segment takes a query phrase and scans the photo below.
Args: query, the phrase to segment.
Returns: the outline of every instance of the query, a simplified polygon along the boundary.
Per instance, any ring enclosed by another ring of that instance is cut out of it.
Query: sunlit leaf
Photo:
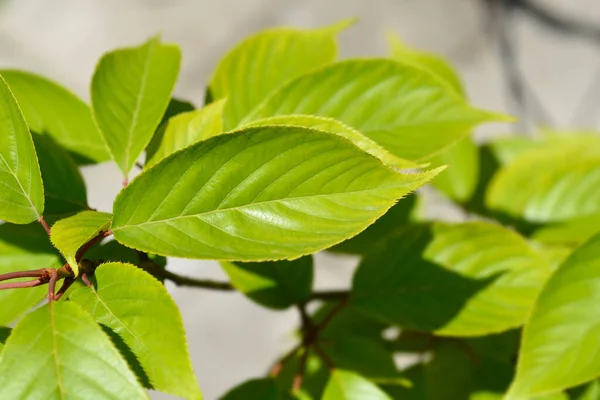
[[[14,70],[0,70],[2,75],[11,88],[21,108],[30,129],[36,133],[49,135],[64,148],[78,155],[78,161],[88,162],[100,162],[110,159],[108,151],[93,120],[89,106],[68,90],[42,77],[29,72]]]
[[[98,63],[92,79],[91,90],[92,108],[96,122],[113,158],[126,177],[140,155],[151,139],[167,107],[178,75],[181,55],[178,46],[161,43],[159,38],[155,37],[138,47],[121,49],[105,54]]]
[[[78,275],[79,271],[76,255],[79,249],[101,232],[109,229],[112,218],[111,214],[93,211],[83,211],[73,216],[63,219],[55,223],[51,229],[51,240],[54,245],[63,255],[76,276]]]
[[[302,29],[280,28],[264,31],[248,38],[241,42],[222,59],[217,67],[210,84],[210,96],[212,101],[224,98],[228,98],[224,113],[225,127],[228,130],[235,128],[243,118],[271,92],[286,82],[304,73],[331,62],[336,58],[337,52],[336,40],[338,33],[349,25],[352,21],[343,21],[335,25],[312,30]]]
[[[0,356],[0,399],[78,399],[82,398],[97,399],[148,399],[147,395],[117,350],[103,331],[86,312],[72,302],[60,302],[40,308],[24,317],[13,330]]]
[[[128,350],[133,354],[128,359],[134,371],[143,377],[142,381],[152,388],[189,399],[200,399],[201,395],[190,363],[182,320],[176,305],[162,284],[145,272],[131,264],[107,263],[98,267],[95,273],[97,289],[85,287],[76,290],[69,296],[70,300],[78,304],[93,316],[97,322],[109,328],[126,346],[122,351]]]
[[[218,136],[191,146],[168,157],[136,178],[117,198],[114,205],[115,217],[112,228],[116,239],[127,246],[166,256],[243,261],[259,261],[295,258],[321,250],[359,233],[383,214],[400,198],[430,180],[438,171],[415,174],[397,173],[339,136],[300,127],[256,127],[225,135]]]
[[[331,375],[330,379],[324,392],[322,400],[391,400],[391,398],[373,383],[357,374],[352,372],[341,370],[334,370]]]
[[[480,222],[453,225],[440,223],[432,226],[408,227],[386,238],[383,248],[366,256],[361,263],[354,277],[351,304],[371,316],[409,328],[435,332],[440,335],[463,336],[474,336],[503,331],[523,324],[544,281],[551,271],[543,258],[519,235],[498,225]]]
[[[600,231],[600,213],[588,216],[576,218],[562,222],[547,225],[537,230],[532,236],[533,240],[549,245],[560,245],[577,246],[587,241],[596,233]]]
[[[436,155],[430,159],[431,165],[448,165],[448,168],[439,175],[431,184],[452,200],[462,203],[470,199],[475,192],[479,173],[479,150],[473,141],[470,137],[465,137],[447,149]]]
[[[40,170],[32,138],[20,109],[6,82],[0,76],[0,184],[2,188],[0,196],[0,220],[21,224],[32,222],[40,217],[44,209],[44,192]]]

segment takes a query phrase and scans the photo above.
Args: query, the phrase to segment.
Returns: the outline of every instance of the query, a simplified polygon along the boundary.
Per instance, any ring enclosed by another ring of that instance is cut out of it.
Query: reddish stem
[[[75,278],[71,277],[66,277],[68,278],[65,278],[61,287],[54,297],[54,300],[57,301],[61,298],[71,285],[75,282]]]
[[[45,220],[43,216],[40,216],[38,220],[38,221],[42,226],[48,235],[49,236],[51,235],[51,231],[50,227],[46,221]]]
[[[38,279],[30,281],[22,282],[14,282],[4,283],[0,284],[0,290],[7,289],[11,289],[26,288],[39,286],[46,283],[42,279],[38,278]]]
[[[76,254],[76,262],[80,262],[83,257],[88,250],[103,239],[113,234],[112,233],[109,229],[109,231],[103,231],[89,241],[80,248]]]
[[[34,277],[38,278],[44,275],[46,269],[40,269],[36,270],[22,271],[12,272],[0,275],[0,281],[8,280],[13,279],[29,277]]]
[[[47,297],[50,302],[54,301],[55,299],[55,295],[56,283],[59,276],[58,272],[56,269],[52,269],[50,273],[50,279],[48,283],[48,292]]]

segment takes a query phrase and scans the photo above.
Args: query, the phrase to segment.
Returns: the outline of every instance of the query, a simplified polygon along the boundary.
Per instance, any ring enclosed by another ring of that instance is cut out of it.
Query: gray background
[[[386,50],[385,33],[391,29],[413,46],[440,53],[452,61],[462,74],[472,102],[481,107],[508,111],[507,95],[495,48],[485,34],[488,25],[477,0],[247,0],[243,1],[125,0],[5,0],[0,3],[0,67],[19,67],[40,73],[65,85],[87,100],[89,80],[100,54],[117,47],[134,45],[161,31],[163,39],[180,44],[184,56],[180,78],[175,91],[176,96],[201,104],[205,86],[216,63],[226,50],[247,35],[263,28],[281,25],[312,27],[329,24],[348,17],[360,17],[359,23],[341,35],[341,53],[343,57],[359,55],[384,55]],[[264,374],[275,358],[293,343],[291,332],[297,318],[294,312],[272,312],[258,307],[236,294],[184,289],[169,287],[181,308],[187,331],[192,360],[206,400],[215,399],[233,385],[246,379]],[[525,18],[518,18],[511,31],[517,42],[521,67],[528,83],[542,101],[554,125],[560,128],[574,127],[594,128],[598,119],[594,108],[581,106],[584,97],[591,104],[597,104],[600,52],[590,44],[549,32]],[[113,198],[120,188],[121,178],[115,166],[104,164],[84,170],[92,207],[110,211]],[[332,256],[318,255],[317,286],[321,288],[340,288],[348,285],[355,260],[348,258],[334,260]],[[569,15],[600,21],[600,5],[597,0],[537,0]],[[171,267],[178,272],[201,277],[224,278],[217,265],[211,262],[171,260]],[[479,136],[506,132],[509,128],[503,125],[486,128]],[[436,213],[444,216],[445,211],[438,208]],[[155,398],[168,398],[157,393]]]

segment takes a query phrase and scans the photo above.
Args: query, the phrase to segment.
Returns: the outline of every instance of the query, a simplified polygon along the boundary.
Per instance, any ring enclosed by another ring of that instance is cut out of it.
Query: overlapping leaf
[[[244,40],[221,60],[211,80],[210,87],[210,95],[213,100],[228,98],[225,108],[225,129],[230,130],[235,128],[244,117],[271,92],[286,82],[304,73],[331,62],[336,58],[337,52],[336,38],[339,32],[349,25],[351,21],[344,21],[335,25],[318,29],[307,30],[284,28],[267,30]]]
[[[0,225],[0,274],[18,271],[45,268],[53,268],[60,267],[60,257],[50,243],[47,234],[38,223],[27,225],[18,225],[4,224]],[[0,325],[7,325],[12,323],[42,300],[47,289],[43,287],[37,287],[24,290],[0,290]]]
[[[255,127],[216,137],[193,145],[168,157],[136,178],[116,199],[114,207],[115,217],[112,228],[116,239],[127,246],[162,255],[223,260],[257,261],[293,258],[316,252],[357,234],[379,217],[399,199],[435,176],[436,170],[419,174],[400,174],[383,165],[379,160],[363,152],[347,140],[336,135],[300,127]]]
[[[79,156],[78,161],[89,162],[100,162],[110,159],[108,151],[93,120],[89,106],[68,90],[42,77],[28,72],[15,70],[0,70],[0,74],[4,77],[18,101],[30,129],[36,133],[50,135],[63,147]]]
[[[7,339],[10,335],[11,331],[11,329],[7,327],[1,327],[0,325],[0,353],[2,352],[4,345]]]
[[[520,353],[517,374],[507,398],[516,399],[562,390],[591,380],[600,376],[600,360],[597,356],[600,346],[597,339],[600,334],[600,309],[598,305],[600,301],[600,235],[596,235],[573,253],[558,269],[549,280],[540,294],[529,320],[525,327],[523,342]]]
[[[550,224],[539,229],[531,237],[537,241],[549,245],[556,245],[577,246],[589,240],[595,233],[600,232],[600,213],[598,214],[576,218],[554,224]]]
[[[132,353],[130,360],[136,372],[144,377],[147,384],[152,388],[189,399],[200,399],[201,395],[189,359],[182,320],[176,305],[162,284],[145,272],[131,264],[107,263],[99,266],[95,273],[97,290],[85,287],[76,290],[69,296],[70,300],[78,304],[93,316],[97,322],[109,328],[126,346],[126,350]]]
[[[19,107],[6,82],[0,76],[0,213],[0,220],[21,224],[32,222],[40,217],[44,209],[44,193],[40,170],[34,146],[29,130]]]
[[[71,302],[62,302],[42,307],[24,317],[13,330],[0,356],[0,399],[78,399],[82,398],[109,399],[148,399],[147,395],[117,350],[103,331],[86,312]]]
[[[383,248],[367,256],[360,265],[354,277],[351,302],[356,307],[369,315],[409,328],[435,332],[440,335],[463,336],[474,336],[498,332],[521,325],[525,320],[544,281],[551,271],[545,261],[522,237],[507,229],[493,224],[480,222],[453,225],[436,224],[431,227],[408,227],[386,238]]]
[[[504,116],[472,108],[461,97],[431,74],[419,68],[387,59],[363,59],[338,62],[299,77],[280,88],[259,105],[242,123],[247,123],[251,121],[276,115],[299,114],[308,114],[334,118],[356,129],[397,156],[411,160],[420,160],[431,156],[467,135],[472,128],[483,122],[507,120]]]
[[[312,291],[313,277],[313,263],[311,255],[291,261],[283,260],[270,262],[254,263],[246,263],[222,262],[221,265],[235,288],[256,302],[267,307],[277,309],[284,309],[296,304],[302,304],[308,301]]]
[[[324,392],[322,400],[363,400],[367,399],[372,400],[391,400],[391,397],[389,396],[374,384],[363,377],[355,373],[343,370],[334,370],[331,375],[330,379]]]
[[[76,257],[77,251],[90,240],[101,232],[109,229],[112,218],[111,214],[93,211],[83,211],[73,216],[63,219],[54,224],[51,229],[51,239],[53,244],[63,255],[77,277],[79,269]]]
[[[250,399],[273,400],[284,400],[274,380],[269,378],[265,378],[263,379],[255,379],[247,381],[232,389],[219,399],[222,400],[246,400]]]
[[[470,199],[475,192],[479,176],[479,149],[470,137],[465,137],[447,149],[431,158],[431,165],[448,165],[447,169],[439,175],[437,179],[433,181],[433,185],[452,200],[462,203]]]
[[[181,113],[171,118],[159,128],[159,130],[152,140],[147,149],[147,160],[144,167],[151,166],[172,153],[199,141],[204,140],[217,135],[223,131],[222,113],[225,100],[220,100],[209,105],[201,109]]]
[[[178,47],[160,43],[159,37],[155,37],[139,47],[116,50],[103,56],[97,66],[92,80],[91,89],[92,108],[97,124],[114,160],[126,177],[140,155],[151,139],[167,107],[178,75],[181,55]]]

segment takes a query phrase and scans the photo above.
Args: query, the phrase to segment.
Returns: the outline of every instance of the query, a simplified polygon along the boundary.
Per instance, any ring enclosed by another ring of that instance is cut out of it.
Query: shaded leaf
[[[539,229],[532,235],[532,239],[547,245],[558,245],[577,246],[587,241],[595,234],[600,231],[600,213],[588,216],[582,217],[544,226]]]
[[[0,353],[2,352],[4,345],[11,333],[11,329],[7,327],[0,327]]]
[[[235,128],[243,118],[271,92],[286,82],[304,73],[331,62],[336,58],[337,52],[336,38],[339,32],[348,26],[352,21],[343,21],[335,25],[313,30],[302,29],[282,28],[263,31],[242,41],[221,60],[211,80],[209,92],[211,101],[228,98],[224,113],[225,129],[229,130]]]
[[[148,146],[147,151],[147,160],[145,166],[146,168],[155,164],[162,159],[178,150],[200,141],[204,140],[222,133],[222,111],[225,100],[212,103],[201,109],[181,113],[173,117],[163,124]]]
[[[91,89],[92,109],[97,124],[114,160],[126,177],[140,155],[151,139],[168,105],[178,75],[181,55],[178,46],[161,44],[159,38],[155,37],[138,47],[121,49],[105,54],[98,63],[92,79]]]
[[[89,106],[68,90],[42,77],[29,72],[14,70],[1,70],[0,72],[10,86],[21,108],[30,129],[36,133],[49,135],[64,148],[76,154],[82,160],[87,163],[101,162],[110,159],[109,153],[92,118]]]
[[[97,322],[108,327],[127,345],[138,361],[152,388],[189,399],[200,399],[201,395],[191,365],[187,348],[182,320],[176,305],[162,284],[145,272],[131,264],[107,263],[98,267],[95,273],[97,289],[84,287],[76,290],[69,296],[70,300],[78,304],[93,316]]]
[[[465,137],[453,145],[449,148],[434,156],[430,160],[432,165],[449,165],[431,184],[452,200],[462,203],[470,199],[475,192],[478,180],[479,170],[479,150],[473,141],[470,137]]]
[[[322,400],[391,400],[391,398],[374,384],[368,380],[355,373],[342,370],[334,370],[331,375],[330,379],[325,390]]]
[[[53,244],[63,255],[76,276],[79,274],[79,269],[76,256],[78,250],[89,241],[103,231],[107,231],[110,227],[112,216],[111,214],[93,211],[83,211],[75,215],[61,220],[55,223],[51,229],[51,239]]]
[[[171,98],[165,111],[160,122],[160,124],[167,122],[171,118],[179,114],[195,110],[195,106],[190,102],[182,100],[175,98]]]
[[[444,149],[467,135],[471,129],[483,122],[508,121],[507,117],[470,107],[462,98],[432,75],[418,68],[385,59],[361,59],[338,62],[299,77],[285,85],[271,95],[244,119],[243,123],[276,115],[297,114],[311,114],[336,119],[356,129],[397,156],[411,160],[422,160]]]
[[[247,381],[232,389],[219,399],[222,400],[247,400],[251,399],[264,400],[283,400],[283,399],[274,380],[269,378],[265,378],[263,379],[255,379]]]
[[[115,240],[112,240],[105,243],[93,247],[85,253],[85,258],[93,260],[101,260],[105,262],[123,262],[133,264],[138,264],[140,260],[137,252],[133,249],[124,246]]]
[[[515,399],[557,391],[589,381],[600,376],[600,360],[596,355],[600,349],[598,340],[600,313],[598,306],[600,298],[600,235],[596,235],[573,253],[556,271],[546,284],[538,298],[530,318],[524,329],[524,336],[519,358],[516,378],[512,385],[508,398]]]
[[[354,277],[350,304],[368,315],[411,329],[434,331],[437,335],[474,336],[502,331],[521,325],[525,320],[544,281],[551,271],[549,267],[533,248],[519,235],[503,227],[488,223],[475,222],[454,225],[442,224],[408,227],[387,238],[381,251],[368,254],[361,263]]]
[[[140,175],[119,194],[114,205],[115,218],[112,229],[117,240],[127,246],[161,255],[204,259],[254,261],[289,259],[316,252],[357,234],[383,214],[400,198],[433,178],[438,170],[417,174],[396,173],[346,140],[335,135],[300,127],[256,127],[217,137],[195,144],[170,156]]]
[[[31,398],[56,399],[100,398],[105,399],[147,399],[147,395],[117,350],[91,317],[73,302],[59,302],[40,308],[24,317],[17,325],[8,339],[0,356],[0,399],[27,399]]]
[[[0,219],[12,223],[24,224],[34,221],[40,217],[44,209],[44,192],[40,170],[33,142],[29,130],[19,107],[6,82],[0,76],[0,185],[2,189],[0,199]]]
[[[235,288],[257,303],[273,309],[284,309],[296,304],[302,304],[308,301],[312,291],[313,277],[313,263],[312,256],[307,256],[291,261],[282,260],[273,262],[251,263],[244,263],[222,262],[221,265]]]

